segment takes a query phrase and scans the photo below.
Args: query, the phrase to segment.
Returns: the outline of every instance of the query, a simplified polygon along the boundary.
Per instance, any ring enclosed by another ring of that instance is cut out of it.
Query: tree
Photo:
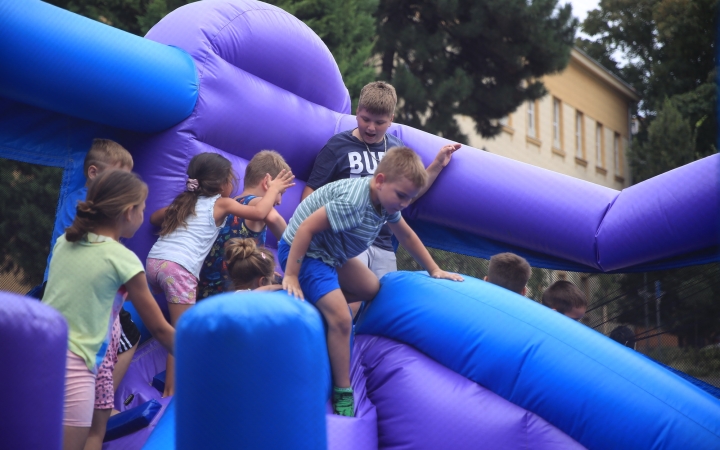
[[[630,163],[634,169],[633,178],[634,182],[640,182],[659,174],[673,169],[680,165],[691,162],[695,159],[695,151],[694,134],[688,120],[684,119],[672,101],[666,99],[664,104],[657,117],[648,127],[646,140],[635,140],[632,144],[629,154]]]
[[[352,110],[356,110],[358,97],[363,86],[375,80],[375,70],[370,63],[375,39],[375,23],[372,15],[377,10],[378,0],[269,0],[268,2],[280,7],[304,22],[322,39],[334,57],[353,103]]]
[[[0,183],[3,187],[0,191],[0,209],[4,218],[0,222],[0,240],[3,244],[0,248],[0,273],[11,273],[20,277],[23,284],[36,285],[42,282],[48,256],[50,250],[49,245],[54,223],[53,219],[58,199],[63,170],[59,168],[47,167],[3,159],[0,168]]]
[[[59,7],[139,36],[143,36],[168,13],[179,7],[192,2],[194,0],[48,0],[47,2]]]
[[[599,9],[590,12],[581,27],[592,39],[579,39],[577,45],[633,86],[643,96],[637,111],[642,118],[640,131],[632,143],[631,169],[635,183],[717,151],[715,141],[717,135],[714,34],[718,9],[718,0],[601,0]],[[661,111],[669,107],[677,111],[690,127],[694,148],[670,153],[649,142],[660,143],[663,137],[677,142],[688,137],[686,127],[672,127],[682,135],[670,136],[670,131],[655,127],[653,133],[649,133],[652,123],[661,118],[665,123],[677,114],[673,111]],[[625,60],[620,64],[617,54],[624,55]],[[663,160],[653,165],[654,158]]]
[[[501,127],[496,121],[513,111],[523,102],[540,98],[547,93],[540,77],[563,70],[568,63],[577,21],[572,17],[570,4],[557,8],[557,0],[488,0],[481,2],[470,0],[430,1],[421,0],[382,0],[377,15],[379,36],[375,49],[381,59],[382,76],[394,85],[399,94],[399,107],[396,117],[397,121],[461,142],[467,142],[454,117],[459,114],[474,118],[477,132],[488,138],[500,132]]]

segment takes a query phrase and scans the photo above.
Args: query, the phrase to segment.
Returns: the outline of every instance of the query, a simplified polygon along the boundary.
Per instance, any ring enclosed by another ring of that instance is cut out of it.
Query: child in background
[[[548,287],[543,294],[541,302],[544,305],[574,320],[579,321],[583,318],[587,310],[588,303],[586,297],[580,289],[571,282],[564,280],[559,280]]]
[[[245,239],[233,238],[226,243],[224,257],[227,265],[227,269],[233,289],[237,291],[246,291],[257,290],[274,291],[282,289],[282,285],[274,284],[275,272],[275,260],[271,252],[264,248],[258,247],[254,239]]]
[[[252,220],[261,221],[267,218],[279,196],[288,188],[294,185],[292,173],[283,169],[274,180],[269,181],[266,195],[254,205],[243,205],[229,197],[233,190],[235,177],[230,161],[219,154],[202,152],[191,159],[187,172],[188,178],[185,191],[176,197],[171,205],[153,213],[149,221],[154,225],[161,226],[160,237],[150,250],[147,260],[148,279],[154,290],[164,292],[172,325],[176,324],[181,315],[196,302],[196,293],[201,267],[229,214]],[[168,355],[164,396],[174,395],[174,357]]]
[[[420,158],[414,151],[406,147],[397,147],[389,150],[377,166],[374,176],[341,180],[322,187],[303,200],[294,213],[279,245],[278,252],[285,275],[282,286],[292,295],[307,299],[318,308],[327,323],[327,340],[333,383],[333,408],[337,415],[354,416],[354,400],[350,380],[350,335],[352,328],[352,319],[347,303],[373,300],[379,289],[379,279],[364,263],[355,257],[369,248],[386,222],[401,244],[433,277],[462,281],[462,277],[440,270],[418,237],[406,223],[400,213],[416,197],[427,182],[427,174]]]
[[[143,266],[137,256],[117,241],[122,237],[131,238],[143,221],[147,186],[134,174],[118,170],[108,170],[93,179],[88,187],[87,200],[78,204],[76,217],[72,225],[58,238],[50,265],[48,281],[43,301],[58,310],[67,320],[69,332],[67,357],[64,420],[64,450],[83,449],[92,421],[97,366],[106,354],[109,331],[122,305],[122,297],[115,294],[123,286],[145,324],[158,341],[172,353],[175,331],[166,321],[149,290]]]
[[[265,219],[260,221],[250,220],[241,216],[229,215],[226,224],[221,229],[204,262],[200,272],[198,294],[198,301],[207,297],[221,293],[228,289],[230,282],[226,265],[223,258],[225,244],[232,238],[253,238],[258,246],[264,246],[266,241],[266,231],[268,227],[279,241],[287,225],[284,218],[273,208]],[[244,190],[235,200],[243,205],[254,205],[267,195],[270,181],[283,170],[290,172],[290,168],[279,153],[269,150],[264,150],[256,154],[250,161],[246,168],[244,180]],[[278,194],[274,204],[279,205],[282,200],[282,194]]]
[[[612,330],[612,331],[609,335],[610,338],[621,344],[634,350],[636,345],[636,339],[635,334],[632,329],[627,326],[621,325]]]
[[[488,271],[488,275],[484,277],[484,280],[524,296],[527,294],[527,283],[532,275],[531,267],[525,259],[513,253],[506,252],[492,256],[489,263]]]

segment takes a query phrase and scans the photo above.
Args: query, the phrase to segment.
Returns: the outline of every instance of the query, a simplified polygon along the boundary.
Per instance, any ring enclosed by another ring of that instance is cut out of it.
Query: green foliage
[[[716,346],[709,346],[701,349],[669,347],[660,347],[648,352],[648,356],[662,363],[684,372],[694,377],[699,377],[706,378],[706,381],[717,386],[720,382],[720,347]]]
[[[562,70],[567,65],[577,23],[571,14],[571,5],[557,7],[557,0],[488,0],[481,2],[470,0],[449,0],[434,2],[415,0],[382,0],[378,10],[378,38],[376,50],[381,59],[383,78],[391,82],[398,90],[400,107],[396,115],[397,121],[461,142],[467,141],[453,117],[458,114],[469,116],[475,120],[477,131],[486,137],[494,136],[502,129],[495,121],[515,110],[522,102],[540,98],[547,92],[538,78]]]
[[[375,24],[372,15],[377,10],[378,0],[269,0],[268,2],[284,9],[308,25],[324,42],[334,57],[352,100],[352,110],[356,110],[358,97],[363,86],[375,80],[375,70],[371,64],[372,51],[375,40]]]
[[[192,2],[194,0],[48,0],[49,3],[78,14],[137,35],[143,36],[168,13],[179,7]]]
[[[717,151],[715,141],[717,135],[715,65],[715,33],[717,26],[718,0],[601,0],[599,9],[590,12],[581,29],[592,39],[579,39],[576,44],[590,55],[633,86],[642,98],[638,111],[642,118],[640,131],[632,145],[631,165],[633,182],[638,182]],[[682,142],[681,148],[674,151],[669,149],[668,141]],[[673,129],[665,129],[651,124],[659,120]],[[616,57],[617,53],[623,54],[626,60],[621,65]],[[678,112],[686,124],[676,117]],[[688,126],[691,134],[688,138]]]
[[[692,129],[689,123],[680,113],[672,101],[666,99],[665,103],[655,119],[650,125],[647,131],[647,141],[634,140],[628,154],[633,171],[633,178],[634,182],[640,182],[656,175],[673,169],[679,166],[694,161],[695,149]]]
[[[700,266],[695,266],[649,273],[625,274],[620,280],[621,289],[625,295],[617,301],[617,322],[643,326],[647,323],[652,327],[657,327],[655,311],[655,281],[660,281],[660,288],[663,293],[660,304],[661,329],[653,330],[649,335],[664,331],[677,335],[681,346],[701,347],[711,342],[714,334],[720,330],[720,303],[716,301],[720,294],[720,264],[714,263]],[[647,290],[648,296],[644,298],[642,290]]]
[[[21,276],[21,282],[30,285],[36,285],[42,282],[48,255],[50,250],[49,246],[62,176],[62,169],[36,165],[3,159],[0,168],[0,183],[3,187],[0,191],[0,209],[2,216],[0,223],[0,240],[3,244],[0,248],[0,273],[11,273]]]

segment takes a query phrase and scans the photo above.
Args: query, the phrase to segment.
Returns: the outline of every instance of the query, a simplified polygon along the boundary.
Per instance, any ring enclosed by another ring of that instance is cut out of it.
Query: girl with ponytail
[[[111,329],[123,303],[123,297],[115,295],[122,286],[146,325],[156,339],[173,353],[175,331],[166,321],[150,292],[142,263],[134,253],[119,243],[119,238],[131,238],[142,224],[148,188],[135,174],[111,168],[96,176],[90,183],[85,201],[78,204],[76,217],[72,225],[57,240],[49,268],[49,275],[43,302],[57,309],[66,319],[68,326],[68,341],[64,419],[64,449],[82,449],[85,445],[92,421],[96,394],[95,387],[97,369],[105,356]]]
[[[292,186],[294,177],[290,171],[282,170],[268,185],[268,194],[254,205],[243,205],[231,198],[236,177],[229,160],[216,153],[202,153],[193,157],[187,169],[186,189],[176,197],[171,205],[153,213],[150,219],[152,224],[160,227],[160,237],[149,252],[147,261],[148,279],[154,291],[165,293],[171,322],[174,326],[182,314],[196,302],[196,293],[201,267],[229,214],[252,220],[263,221],[273,209],[276,197]],[[174,395],[174,359],[168,356],[164,396]]]
[[[230,279],[236,291],[264,290],[274,291],[282,289],[281,284],[274,284],[275,278],[275,260],[271,252],[265,248],[258,247],[254,239],[250,238],[243,239],[232,238],[225,245],[225,261]]]

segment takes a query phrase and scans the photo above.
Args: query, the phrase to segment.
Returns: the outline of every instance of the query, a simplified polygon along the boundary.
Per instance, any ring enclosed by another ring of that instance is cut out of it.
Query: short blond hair
[[[262,150],[253,156],[246,168],[244,180],[244,188],[250,188],[255,187],[262,181],[266,174],[270,174],[274,178],[283,170],[291,171],[291,169],[284,159],[278,152],[271,150]]]
[[[386,181],[392,182],[404,177],[408,179],[415,187],[420,188],[424,187],[427,182],[427,173],[420,157],[411,149],[407,147],[393,147],[387,151],[379,163],[375,171],[375,175],[382,173],[385,177]]]
[[[377,81],[368,84],[363,87],[360,94],[358,105],[358,109],[363,108],[372,114],[389,115],[393,115],[397,102],[397,95],[394,87],[388,83],[381,81]]]
[[[92,164],[102,170],[112,166],[118,165],[122,168],[126,168],[132,170],[134,164],[132,156],[123,146],[114,141],[106,139],[94,139],[90,149],[87,154],[84,161],[84,174],[87,179],[88,175],[88,169]]]

